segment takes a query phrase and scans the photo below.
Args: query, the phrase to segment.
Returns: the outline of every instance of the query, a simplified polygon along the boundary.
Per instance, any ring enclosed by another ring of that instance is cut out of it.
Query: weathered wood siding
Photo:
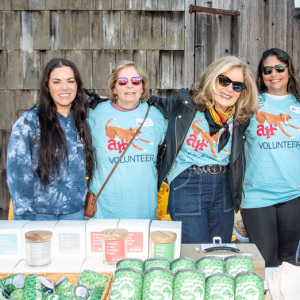
[[[163,96],[172,94],[181,87],[189,87],[192,82],[199,79],[206,67],[213,61],[225,55],[233,54],[247,61],[254,72],[262,51],[274,46],[284,49],[291,55],[299,74],[300,38],[300,18],[294,16],[294,0],[143,0],[0,0],[0,103],[1,107],[0,128],[0,208],[8,208],[9,195],[6,183],[6,151],[12,125],[22,113],[36,103],[42,69],[52,57],[65,57],[75,62],[80,70],[86,87],[104,95],[107,77],[120,59],[128,59],[136,61],[148,75],[152,92]],[[197,12],[189,13],[189,8],[191,4],[200,6],[239,11],[240,17],[223,16]]]
[[[232,1],[218,0],[209,1],[203,0],[197,0],[195,5],[204,6],[208,6],[221,9],[240,11],[240,16],[236,17],[216,15],[201,13],[196,13],[195,40],[195,81],[199,78],[209,64],[213,61],[225,55],[231,54],[239,57],[249,64],[253,72],[256,72],[257,65],[263,51],[272,47],[277,47],[287,51],[292,58],[299,75],[300,49],[300,18],[293,17],[294,11],[294,0],[230,0]]]

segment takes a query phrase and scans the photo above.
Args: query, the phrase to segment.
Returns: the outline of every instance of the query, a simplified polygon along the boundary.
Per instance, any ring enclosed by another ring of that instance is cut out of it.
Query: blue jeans
[[[182,243],[212,243],[213,237],[217,236],[222,238],[222,242],[227,243],[231,242],[234,220],[234,211],[229,182],[229,172],[228,171],[213,175],[207,173],[202,174],[183,172],[176,177],[170,184],[169,205],[169,211],[173,221],[182,221]]]
[[[71,214],[55,214],[57,215],[51,214],[35,214],[28,212],[27,212],[22,215],[15,215],[14,213],[14,220],[23,220],[40,221],[44,221],[63,220],[84,220],[84,209],[83,209],[78,212]]]

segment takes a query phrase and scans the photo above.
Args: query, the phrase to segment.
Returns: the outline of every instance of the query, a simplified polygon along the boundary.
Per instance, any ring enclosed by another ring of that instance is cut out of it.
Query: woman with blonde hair
[[[217,60],[208,67],[200,81],[193,84],[190,90],[182,89],[174,96],[170,98],[161,98],[153,96],[149,97],[149,104],[158,108],[169,122],[166,135],[166,149],[163,156],[159,179],[159,188],[164,180],[170,185],[169,210],[172,220],[177,221],[182,221],[182,243],[210,243],[217,236],[222,238],[222,242],[229,243],[231,239],[234,219],[234,209],[238,212],[241,199],[241,181],[243,177],[243,155],[244,133],[250,118],[254,114],[258,101],[258,95],[255,80],[249,66],[236,57],[229,56]]]
[[[146,113],[149,107],[147,102],[149,93],[147,76],[133,61],[121,61],[112,72],[107,82],[107,94],[111,101],[105,99],[90,111],[88,122],[91,129],[93,142],[96,152],[96,166],[90,189],[96,196],[133,135],[145,118],[143,126],[131,144],[102,191],[97,201],[97,211],[93,218],[111,218],[118,219],[122,218],[135,219],[155,219],[157,211],[157,184],[158,176],[156,166],[158,147],[165,139],[166,122],[162,115],[155,107],[151,107],[146,118]]]

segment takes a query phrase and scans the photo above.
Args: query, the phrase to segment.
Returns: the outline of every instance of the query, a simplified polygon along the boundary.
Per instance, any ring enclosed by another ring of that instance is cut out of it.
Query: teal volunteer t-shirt
[[[222,165],[224,166],[228,164],[231,151],[232,130],[233,124],[232,119],[228,120],[229,130],[231,132],[229,140],[223,149],[218,153],[218,146],[220,137],[224,130],[224,128],[220,129],[219,132],[212,136],[210,136],[208,123],[203,112],[198,111],[195,116],[186,136],[183,144],[176,158],[168,177],[169,185],[173,179],[186,169],[193,165],[201,166],[210,165]]]
[[[98,208],[94,218],[120,218],[155,219],[157,212],[157,170],[155,166],[157,157],[158,147],[163,141],[165,137],[166,127],[166,122],[162,115],[155,107],[151,107],[147,118],[137,137],[130,146],[122,159],[102,192],[98,201]],[[148,107],[148,103],[142,103],[134,110],[126,112],[119,111],[112,107],[111,102],[107,101],[98,105],[96,109],[92,110],[89,115],[88,121],[92,131],[93,144],[96,149],[96,159],[97,163],[96,168],[91,184],[91,192],[97,194],[112,169],[131,138],[133,131],[138,129],[146,114]]]
[[[259,108],[257,112],[252,118],[249,126],[246,131],[245,154],[246,167],[243,188],[242,208],[253,208],[264,207],[287,201],[300,196],[300,104],[292,95],[282,96],[273,96],[265,93],[260,96]]]

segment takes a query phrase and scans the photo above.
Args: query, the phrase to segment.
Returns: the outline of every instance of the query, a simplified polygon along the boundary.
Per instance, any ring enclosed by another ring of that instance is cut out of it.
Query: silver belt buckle
[[[209,168],[207,169],[209,174],[214,175],[218,174],[222,172],[222,166],[218,165],[212,165],[207,167]],[[213,167],[218,167],[218,170],[217,171],[213,169],[215,168]]]

